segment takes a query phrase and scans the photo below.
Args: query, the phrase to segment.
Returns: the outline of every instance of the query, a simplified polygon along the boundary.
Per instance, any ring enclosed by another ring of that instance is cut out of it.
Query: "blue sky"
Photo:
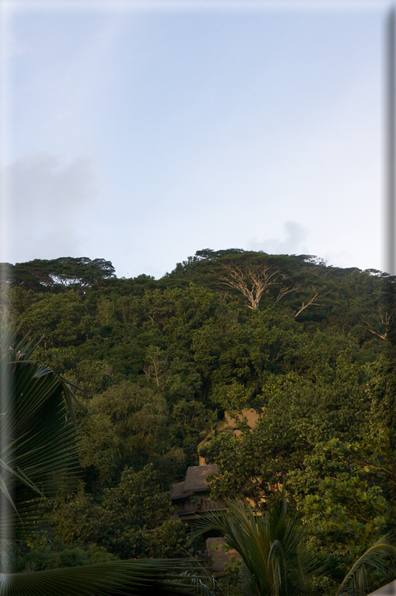
[[[93,3],[85,10],[53,4],[28,8],[16,4],[7,25],[7,78],[2,88],[7,107],[7,143],[3,142],[2,171],[7,183],[7,240],[2,259],[13,262],[69,256],[111,259],[119,276],[135,276],[144,273],[159,277],[200,248],[242,248],[277,253],[314,254],[337,266],[384,269],[384,189],[384,43],[385,3],[368,10],[331,10],[301,9],[265,10],[217,9],[207,0],[194,4],[181,2],[176,9],[166,2],[158,9],[136,10],[136,3],[98,11]]]

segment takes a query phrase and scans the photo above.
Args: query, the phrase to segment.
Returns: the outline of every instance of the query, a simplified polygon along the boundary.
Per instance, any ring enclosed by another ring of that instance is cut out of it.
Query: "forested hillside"
[[[55,544],[62,555],[92,561],[97,557],[180,556],[185,548],[185,527],[174,519],[168,492],[171,484],[183,479],[187,466],[198,465],[198,445],[207,437],[214,437],[200,450],[208,462],[217,464],[219,472],[210,484],[213,499],[247,496],[264,510],[282,484],[286,486],[289,502],[307,528],[309,545],[332,563],[321,590],[326,591],[343,576],[355,557],[394,525],[396,481],[394,419],[395,380],[393,368],[394,323],[393,278],[377,271],[330,267],[311,256],[276,256],[236,249],[217,251],[201,250],[159,280],[144,275],[131,279],[117,278],[111,263],[102,259],[62,259],[1,266],[1,324],[18,328],[21,337],[27,334],[42,338],[34,356],[80,388],[77,412],[80,431],[81,485],[77,494],[61,495],[45,513],[41,540],[29,552],[21,547],[20,568],[41,568],[57,558]],[[253,431],[242,421],[240,438],[217,430],[225,412],[237,418],[245,409],[256,409],[261,417]]]

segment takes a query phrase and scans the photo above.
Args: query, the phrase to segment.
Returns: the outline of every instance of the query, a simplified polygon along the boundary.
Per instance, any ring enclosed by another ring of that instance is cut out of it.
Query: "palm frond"
[[[281,499],[270,508],[265,515],[256,515],[250,505],[234,501],[228,501],[229,509],[225,512],[211,512],[202,516],[196,523],[192,537],[214,530],[221,532],[228,547],[235,549],[239,553],[243,564],[244,586],[246,594],[257,595],[265,594],[269,596],[309,594],[312,576],[321,570],[315,555],[306,551],[303,546],[303,531],[297,519],[287,515],[287,502],[284,493]]]
[[[79,474],[78,448],[78,438],[74,412],[74,396],[69,385],[49,369],[32,360],[32,354],[37,345],[35,341],[25,338],[17,344],[14,336],[2,338],[0,370],[0,404],[1,420],[0,446],[1,502],[0,533],[2,537],[10,537],[10,532],[15,536],[29,536],[34,530],[34,524],[38,518],[43,497],[51,498],[62,488],[72,489]]]
[[[396,578],[396,534],[392,531],[382,537],[359,558],[354,564],[342,583],[336,595],[348,594],[352,596],[365,596],[369,591],[367,567],[380,571],[386,581]]]
[[[208,596],[214,596],[213,592],[206,586],[199,575],[196,565],[187,563],[183,560],[134,560],[130,561],[114,561],[92,565],[69,568],[61,568],[35,572],[4,575],[0,575],[0,596],[114,596],[118,595],[155,596],[168,596],[173,595],[188,596],[200,594]],[[190,569],[192,575],[185,573],[186,567]]]

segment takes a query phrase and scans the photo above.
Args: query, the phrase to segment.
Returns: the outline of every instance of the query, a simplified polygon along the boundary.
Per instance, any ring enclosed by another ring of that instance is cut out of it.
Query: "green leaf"
[[[134,595],[139,596],[148,595],[159,596],[205,594],[214,596],[210,589],[205,586],[204,582],[205,576],[199,570],[196,563],[191,563],[184,560],[133,560],[131,561],[113,561],[92,565],[69,568],[60,568],[30,573],[24,573],[5,575],[0,574],[0,596],[99,596]],[[193,572],[193,575],[186,574],[186,570]]]

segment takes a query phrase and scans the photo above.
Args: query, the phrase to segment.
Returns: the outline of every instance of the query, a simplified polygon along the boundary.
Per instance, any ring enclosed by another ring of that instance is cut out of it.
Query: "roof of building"
[[[209,475],[217,472],[217,464],[209,464],[211,465],[193,466],[188,468],[185,481],[173,484],[171,491],[171,500],[176,500],[186,498],[193,495],[196,492],[203,492],[208,490],[206,479]]]
[[[217,472],[217,464],[208,464],[210,465],[196,466],[192,466],[187,469],[186,478],[184,484],[184,492],[200,492],[208,490],[206,479],[209,475]]]
[[[175,500],[187,498],[193,494],[192,492],[184,492],[184,487],[185,483],[184,481],[172,485],[171,494],[171,500]]]

